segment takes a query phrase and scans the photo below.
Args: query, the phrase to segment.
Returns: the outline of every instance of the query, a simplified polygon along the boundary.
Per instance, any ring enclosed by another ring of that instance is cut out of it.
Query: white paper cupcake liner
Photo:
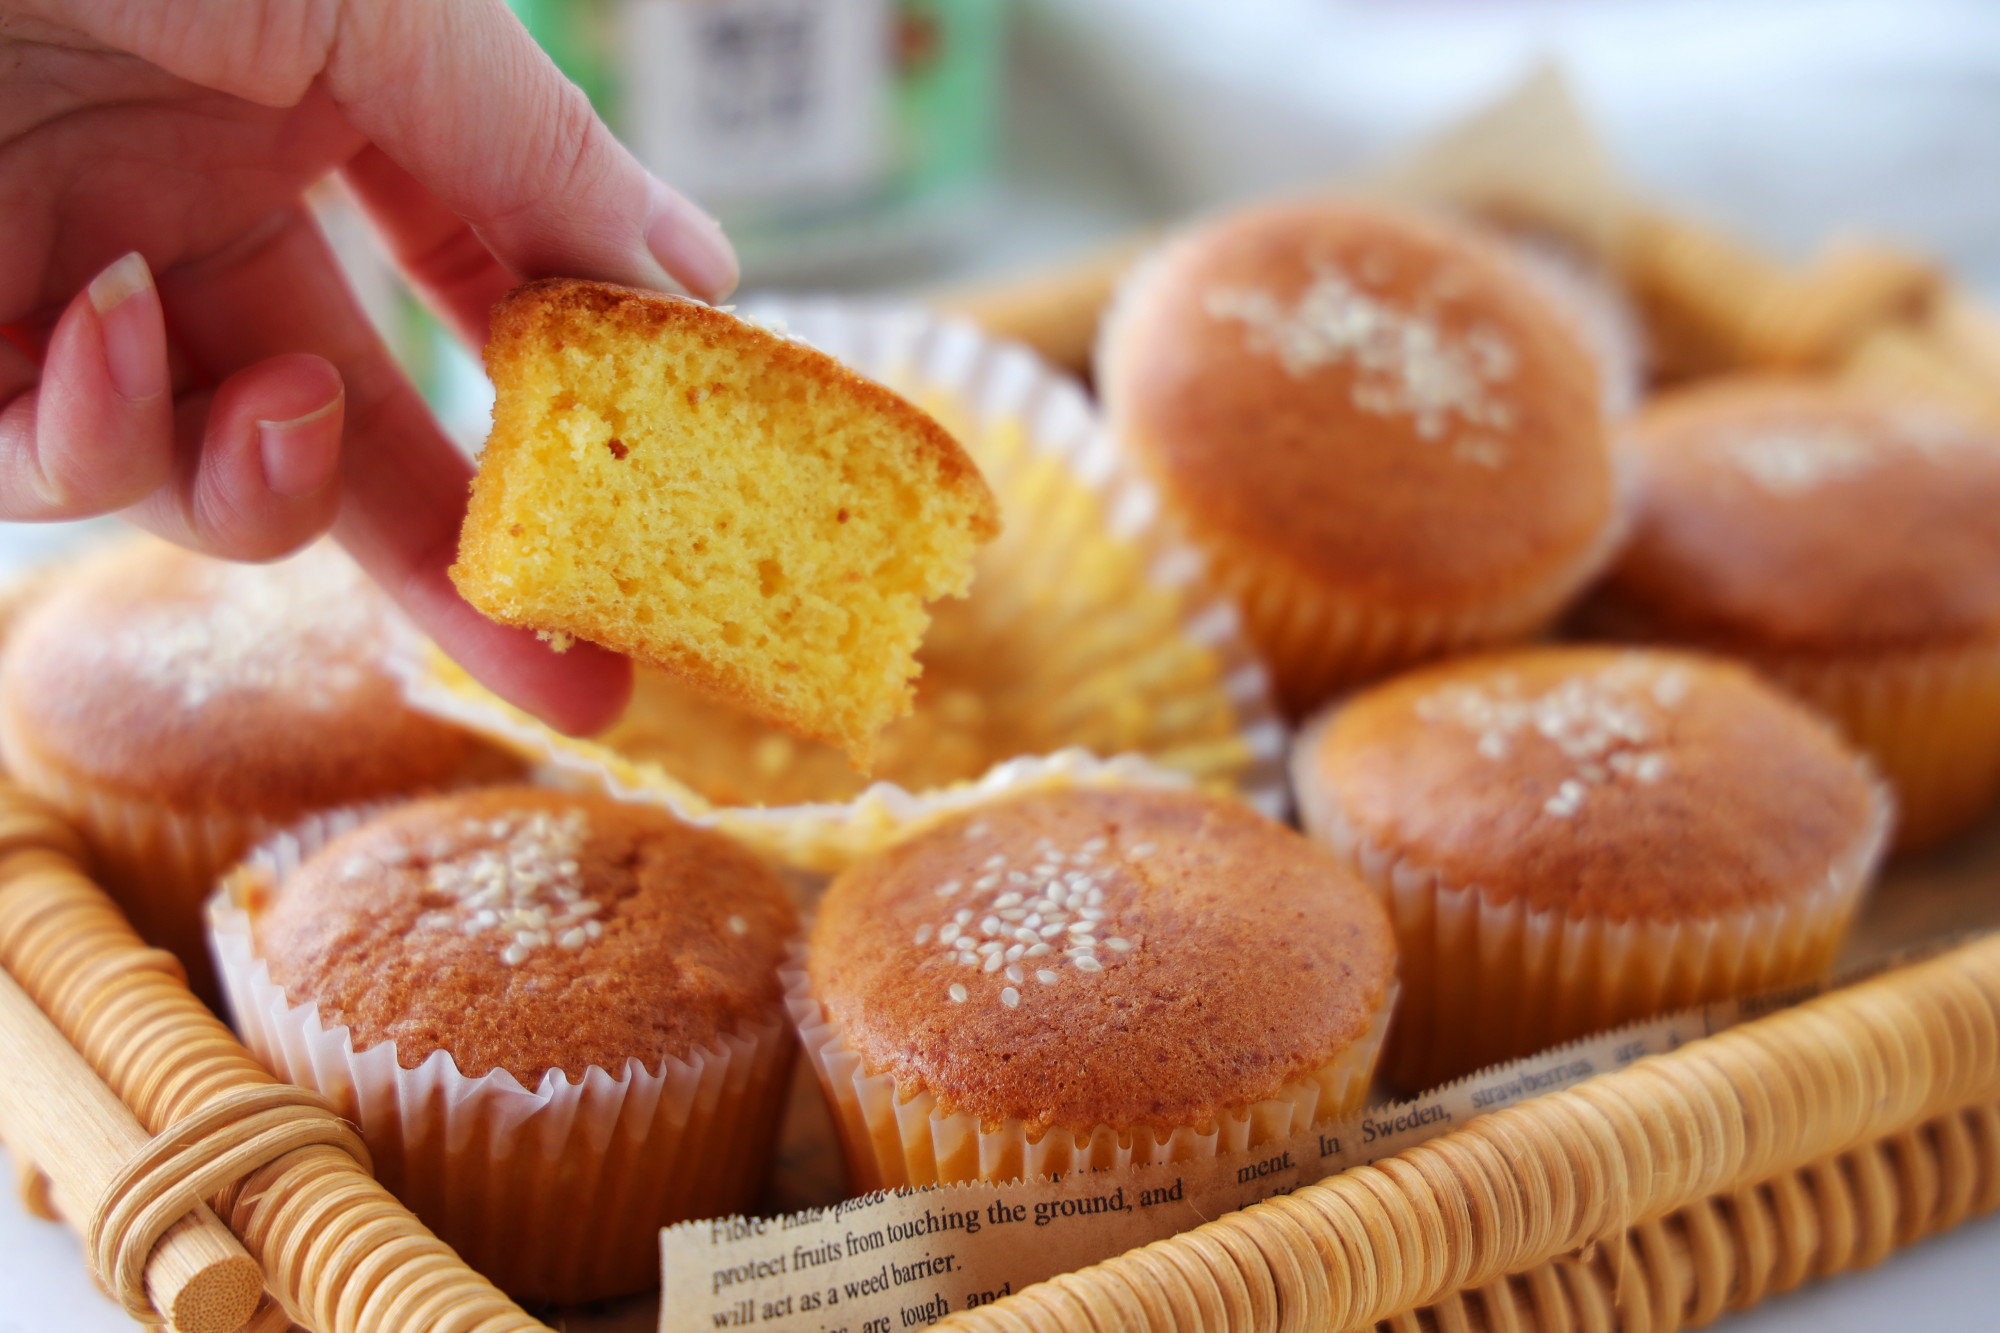
[[[1383,1073],[1399,1090],[1414,1091],[1630,1021],[1712,1000],[1750,995],[1821,977],[1828,972],[1888,844],[1895,808],[1887,787],[1870,777],[1877,797],[1870,821],[1819,882],[1755,910],[1703,919],[1664,921],[1532,910],[1521,899],[1493,902],[1480,887],[1447,884],[1437,871],[1373,843],[1356,828],[1312,774],[1312,757],[1337,705],[1306,726],[1294,754],[1294,780],[1306,832],[1332,847],[1388,906],[1397,941],[1400,996]]]
[[[722,1036],[716,1048],[697,1048],[684,1059],[664,1058],[656,1074],[635,1057],[617,1072],[591,1065],[577,1083],[552,1068],[532,1090],[503,1069],[468,1079],[442,1049],[406,1069],[390,1040],[358,1051],[346,1026],[324,1027],[315,1003],[292,1004],[254,952],[248,901],[282,882],[318,846],[365,821],[372,810],[346,810],[314,818],[262,845],[209,902],[210,942],[237,1031],[251,1051],[277,1076],[319,1092],[360,1127],[381,1181],[469,1263],[522,1299],[570,1302],[630,1293],[657,1283],[657,1229],[673,1221],[741,1212],[753,1206],[771,1151],[795,1049],[781,1016]]]
[[[1834,718],[1852,742],[1869,753],[1896,790],[1899,810],[1896,845],[1914,847],[1937,841],[1975,822],[2000,794],[2000,641],[1959,647],[1878,657],[1753,659],[1754,665],[1786,690]]]
[[[1055,1126],[1035,1138],[1017,1118],[987,1124],[964,1112],[945,1113],[928,1090],[902,1087],[891,1074],[871,1072],[847,1042],[842,1028],[813,994],[805,968],[806,950],[798,945],[781,974],[789,1010],[804,1052],[833,1110],[848,1167],[850,1192],[981,1180],[994,1183],[1051,1176],[1076,1170],[1101,1171],[1212,1157],[1260,1145],[1318,1124],[1348,1117],[1363,1108],[1396,994],[1394,982],[1363,1037],[1322,1068],[1282,1088],[1275,1097],[1220,1114],[1211,1127],[1178,1126],[1162,1137],[1146,1126],[1123,1131],[1104,1124],[1083,1133]]]
[[[997,438],[1018,435],[1020,448],[1004,459],[979,458],[1002,501],[1007,541],[1022,533],[1034,539],[1003,582],[980,582],[972,593],[1027,625],[1044,616],[1057,593],[1074,593],[1094,545],[1110,544],[1140,569],[1146,594],[1175,598],[1171,642],[1131,643],[1118,588],[1065,626],[1065,675],[1048,702],[1056,730],[1084,715],[1142,728],[1148,739],[1106,754],[1073,745],[1004,759],[973,779],[916,791],[878,781],[851,800],[759,807],[716,803],[656,766],[557,734],[477,688],[461,670],[422,650],[401,653],[407,695],[415,705],[532,756],[568,778],[625,799],[660,803],[692,822],[718,827],[784,864],[829,874],[925,823],[1014,792],[1046,786],[1198,783],[1235,793],[1274,817],[1287,812],[1283,765],[1287,729],[1271,707],[1266,675],[1227,601],[1198,592],[1204,558],[1160,528],[1157,492],[1122,466],[1083,391],[1019,346],[995,342],[968,323],[911,306],[804,301],[761,301],[743,313],[828,352],[927,407],[951,407]],[[1226,708],[1227,727],[1176,731],[1181,717]],[[1050,487],[1050,465],[1066,484]]]

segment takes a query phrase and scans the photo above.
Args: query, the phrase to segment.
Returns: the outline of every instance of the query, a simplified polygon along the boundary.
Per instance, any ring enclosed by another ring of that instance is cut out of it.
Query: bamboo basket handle
[[[147,1129],[157,1134],[195,1116],[255,1125],[240,1134],[278,1130],[268,1101],[290,1097],[189,989],[173,960],[144,945],[106,895],[79,870],[84,853],[76,834],[48,808],[12,784],[0,784],[0,964]],[[521,1333],[544,1329],[426,1228],[362,1168],[349,1144],[318,1141],[294,1144],[232,1185],[219,1186],[210,1204],[259,1265],[275,1308],[259,1310],[252,1327],[281,1327],[285,1317],[317,1333],[435,1330],[439,1333]],[[189,1136],[208,1141],[216,1121],[191,1120]]]
[[[231,1333],[249,1318],[263,1290],[259,1266],[200,1199],[199,1191],[169,1185],[150,1193],[133,1191],[127,1162],[144,1156],[149,1138],[129,1109],[115,1097],[12,979],[0,971],[0,1064],[8,1073],[0,1083],[0,1118],[16,1151],[49,1167],[49,1188],[59,1210],[73,1221],[89,1220],[86,1252],[96,1278],[136,1321],[167,1324],[180,1333]]]
[[[1415,1330],[1414,1310],[1532,1269],[1542,1282],[1604,1250],[1614,1266],[1608,1305],[1578,1305],[1588,1318],[1637,1328],[1660,1296],[1620,1282],[1644,1278],[1647,1224],[1720,1195],[1739,1194],[1785,1173],[1839,1170],[1835,1155],[1854,1152],[1872,1196],[1891,1188],[1878,1154],[1855,1151],[1971,1104],[2000,1099],[2000,935],[1827,996],[1486,1116],[1449,1135],[1095,1266],[940,1322],[939,1328],[1016,1333],[1091,1325],[1109,1300],[1123,1329],[1171,1329],[1198,1309],[1204,1328],[1357,1330],[1381,1321]],[[1827,1248],[1834,1265],[1869,1262],[1895,1242],[1883,1224],[1867,1237]],[[1605,1292],[1580,1268],[1564,1280],[1578,1302],[1600,1302]],[[1878,1198],[1856,1214],[1878,1222],[1896,1213]],[[1626,1234],[1640,1227],[1637,1250]]]

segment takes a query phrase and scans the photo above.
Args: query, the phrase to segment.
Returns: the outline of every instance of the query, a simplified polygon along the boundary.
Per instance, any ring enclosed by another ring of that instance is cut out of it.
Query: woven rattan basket
[[[1476,1120],[1444,1137],[944,1321],[984,1329],[1217,1329],[1674,1330],[1838,1271],[1871,1264],[1893,1249],[2000,1205],[2000,935]],[[288,1320],[322,1333],[430,1329],[485,1333],[543,1327],[466,1266],[371,1179],[310,1106],[267,1107],[271,1078],[187,990],[172,959],[145,947],[83,871],[76,836],[29,797],[0,785],[0,963],[143,1124],[202,1187],[156,1182],[165,1209],[206,1200],[262,1268],[267,1296],[248,1327],[282,1329]],[[1684,374],[1743,365],[1785,366],[1928,389],[2000,421],[2000,330],[1922,265],[1872,249],[1839,251],[1809,274],[1786,273],[1715,235],[1660,216],[1632,218],[1619,267]],[[1003,332],[1074,360],[1122,261],[1118,257],[1048,278],[1032,292],[967,304]]]

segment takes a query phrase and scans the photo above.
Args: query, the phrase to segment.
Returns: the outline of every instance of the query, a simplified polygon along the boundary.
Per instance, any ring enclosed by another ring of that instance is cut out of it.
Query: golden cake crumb
[[[917,408],[817,351],[695,302],[574,280],[543,280],[516,290],[496,309],[486,358],[498,401],[452,576],[463,596],[495,620],[601,644],[664,668],[697,687],[807,737],[838,745],[866,769],[879,728],[909,712],[927,601],[968,591],[975,548],[999,532],[997,507],[977,469],[955,440]]]

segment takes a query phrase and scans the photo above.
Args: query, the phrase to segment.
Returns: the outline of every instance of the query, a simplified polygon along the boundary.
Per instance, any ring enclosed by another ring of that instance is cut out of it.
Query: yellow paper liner
[[[981,556],[971,599],[934,605],[917,714],[883,733],[877,771],[896,780],[865,784],[832,757],[684,693],[670,680],[641,671],[640,708],[596,742],[563,737],[489,694],[433,650],[404,653],[405,689],[415,705],[493,738],[576,781],[627,799],[663,804],[684,818],[719,828],[789,866],[830,873],[932,819],[1032,786],[1186,780],[1242,796],[1274,816],[1286,810],[1282,765],[1286,729],[1270,707],[1266,678],[1229,605],[1197,589],[1202,559],[1158,528],[1156,495],[1121,467],[1082,391],[1017,346],[994,343],[968,324],[909,307],[767,302],[758,313],[903,392],[961,437],[1001,501],[1005,531]]]
[[[848,1168],[849,1192],[982,1180],[994,1183],[1064,1174],[1076,1170],[1106,1171],[1214,1156],[1257,1146],[1320,1123],[1347,1118],[1364,1106],[1396,993],[1394,982],[1363,1036],[1327,1064],[1280,1089],[1273,1098],[1222,1112],[1211,1125],[1177,1125],[1164,1135],[1144,1125],[1124,1131],[1101,1124],[1084,1133],[1054,1126],[1035,1138],[1017,1118],[985,1123],[964,1112],[944,1113],[929,1090],[901,1084],[892,1074],[871,1072],[810,988],[803,946],[798,946],[782,974],[788,1007],[805,1053],[833,1110]]]
[[[657,1228],[675,1221],[752,1210],[769,1163],[796,1049],[781,1014],[723,1035],[715,1049],[699,1047],[651,1072],[635,1057],[616,1072],[592,1065],[576,1083],[554,1068],[531,1091],[504,1069],[466,1078],[446,1051],[435,1050],[414,1068],[404,1067],[391,1040],[358,1051],[346,1026],[323,1027],[315,1002],[292,1004],[254,953],[248,902],[273,890],[314,849],[365,820],[369,810],[355,809],[315,817],[265,842],[208,902],[210,940],[237,1031],[249,1049],[278,1076],[318,1092],[361,1128],[381,1182],[471,1265],[516,1298],[567,1304],[642,1291],[658,1282]]]
[[[1756,994],[1819,978],[1827,974],[1888,845],[1895,805],[1886,787],[1874,782],[1877,799],[1868,827],[1831,864],[1824,880],[1751,911],[1676,921],[1569,914],[1560,909],[1532,910],[1521,899],[1493,902],[1480,886],[1453,886],[1418,859],[1374,844],[1356,828],[1316,778],[1312,758],[1335,707],[1307,725],[1294,752],[1294,785],[1305,830],[1341,855],[1388,907],[1397,941],[1401,995],[1384,1061],[1384,1076],[1400,1090],[1418,1090],[1620,1024],[1708,1001]]]
[[[1793,658],[1756,660],[1758,668],[1789,691],[1833,717],[1856,745],[1868,752],[1897,793],[1896,846],[1906,848],[1929,844],[1972,825],[2000,794],[2000,640],[1961,648],[1869,658]]]

